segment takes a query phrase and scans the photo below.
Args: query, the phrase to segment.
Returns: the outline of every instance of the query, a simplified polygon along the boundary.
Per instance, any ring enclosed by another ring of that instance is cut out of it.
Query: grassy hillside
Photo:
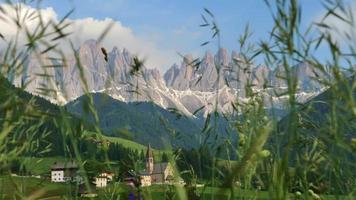
[[[170,146],[191,147],[196,146],[200,131],[199,127],[195,121],[186,117],[177,117],[177,115],[166,110],[152,103],[145,102],[137,103],[126,103],[116,100],[105,94],[94,93],[93,95],[94,107],[97,112],[101,130],[111,136],[117,136],[138,142],[144,145],[150,144],[156,148],[165,148]],[[85,117],[89,120],[93,120],[93,116],[89,114],[87,106],[88,99],[85,95],[76,100],[67,104],[66,106],[69,111],[79,116]]]
[[[126,148],[131,149],[138,152],[142,152],[142,150],[145,154],[147,150],[147,145],[143,145],[133,141],[126,139],[118,137],[104,136],[106,135],[101,136],[94,132],[85,132],[85,135],[88,137],[92,137],[99,138],[103,141],[107,141],[111,143],[116,143],[121,145]],[[167,153],[165,154],[170,155],[172,154],[172,150],[168,149],[162,150],[153,148],[153,153],[156,161],[160,161],[163,153]]]
[[[356,89],[356,81],[354,76],[350,78],[338,81],[328,89],[303,105],[298,106],[295,112],[288,115],[280,121],[277,126],[278,129],[272,137],[269,143],[269,147],[272,151],[277,160],[281,158],[280,157],[283,153],[288,152],[288,157],[289,166],[294,168],[290,178],[291,180],[303,177],[306,182],[321,191],[325,189],[325,183],[330,184],[334,193],[341,191],[345,193],[353,191],[356,178],[356,168],[355,163],[356,159],[354,139],[356,136],[356,114],[355,109]],[[307,173],[302,171],[308,169]]]
[[[356,129],[356,113],[354,110],[355,105],[353,100],[356,99],[356,90],[355,85],[356,81],[355,77],[351,77],[348,82],[341,82],[333,86],[322,93],[311,99],[307,102],[299,106],[298,111],[298,119],[297,123],[299,127],[306,131],[309,131],[314,134],[317,133],[323,133],[329,130],[332,125],[332,120],[339,120],[337,121],[343,125],[336,127],[339,129],[334,131],[340,133],[346,138],[356,137],[355,127]],[[288,127],[289,119],[290,121],[292,116],[288,115],[279,121],[278,126],[279,132],[287,131]],[[333,117],[334,119],[330,118]]]
[[[57,106],[42,98],[38,96],[36,96],[25,91],[23,89],[14,87],[8,80],[1,75],[0,76],[0,102],[4,104],[8,102],[10,101],[8,100],[13,100],[13,104],[17,103],[17,105],[25,104],[25,101],[27,104],[31,102],[31,105],[40,110],[44,112],[49,113],[58,114],[60,110],[61,109]]]
[[[79,125],[83,126],[80,137],[82,137],[84,133],[95,133],[93,125],[73,115],[65,110],[66,108],[53,104],[48,101],[47,100],[37,96],[35,96],[19,88],[15,87],[10,83],[4,77],[0,76],[0,102],[4,104],[4,106],[12,106],[17,107],[18,113],[19,114],[23,113],[20,111],[30,104],[34,112],[35,117],[32,119],[35,121],[25,121],[24,124],[28,126],[32,124],[39,123],[40,120],[43,120],[41,127],[51,129],[51,133],[48,137],[56,141],[52,143],[59,143],[62,137],[60,128],[62,128],[58,126],[61,117],[66,117],[72,124],[74,128]],[[133,141],[127,139],[116,137],[107,136],[103,136],[104,139],[108,140],[113,143],[117,143],[121,144],[125,147],[140,151],[145,150],[148,143],[143,145]],[[131,133],[128,131],[121,131],[119,136],[125,137],[129,137]],[[4,115],[5,110],[0,110],[0,116]],[[125,111],[129,113],[129,110]],[[123,116],[119,118],[123,118]],[[39,118],[42,117],[43,119]],[[148,131],[149,129],[145,130]]]
[[[93,125],[69,113],[62,107],[53,104],[42,98],[33,95],[13,86],[4,78],[0,76],[0,124],[5,125],[7,121],[14,121],[14,127],[8,134],[4,140],[0,140],[0,145],[6,145],[0,151],[0,153],[7,153],[8,157],[5,159],[0,159],[0,173],[5,172],[15,164],[20,164],[26,168],[26,173],[37,174],[48,174],[51,166],[55,161],[61,161],[67,158],[79,159],[75,154],[74,146],[85,147],[89,150],[78,152],[82,159],[101,159],[105,153],[100,146],[96,145],[97,139],[107,140],[112,143],[118,143],[124,148],[132,150],[139,153],[146,150],[146,145],[142,145],[126,139],[95,135],[95,141],[87,139],[85,133],[94,133],[96,130]],[[155,158],[160,161],[163,152],[170,153],[167,151],[162,151],[154,150]],[[29,108],[28,112],[23,112]],[[9,115],[9,119],[4,119]],[[15,110],[16,112],[9,112]]]

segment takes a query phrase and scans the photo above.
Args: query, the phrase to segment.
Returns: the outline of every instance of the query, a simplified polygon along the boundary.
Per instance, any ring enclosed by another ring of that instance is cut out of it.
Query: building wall
[[[111,181],[113,181],[114,174],[112,173],[102,172],[104,173],[99,174],[99,176],[103,177],[107,177],[108,182]]]
[[[162,173],[153,174],[151,175],[152,181],[152,183],[160,184],[168,182],[166,180],[168,176],[173,176],[173,169],[169,163],[165,169],[164,168]]]
[[[152,173],[154,167],[153,158],[154,157],[150,157],[146,158],[146,171],[150,173]]]
[[[114,175],[112,174],[107,174],[108,181],[113,181],[113,179]]]
[[[105,177],[96,177],[95,180],[96,187],[106,187],[107,185],[107,178]]]
[[[167,166],[167,167],[164,172],[164,180],[167,180],[167,177],[170,176],[174,177],[173,173],[173,169],[169,163]]]
[[[164,174],[162,173],[158,173],[160,174],[153,174],[151,175],[152,181],[152,183],[164,183]]]
[[[149,175],[145,175],[141,176],[141,185],[144,186],[150,186],[152,182],[151,176]]]
[[[64,182],[66,181],[64,177],[64,171],[62,170],[53,170],[55,171],[51,171],[51,181],[54,182]]]

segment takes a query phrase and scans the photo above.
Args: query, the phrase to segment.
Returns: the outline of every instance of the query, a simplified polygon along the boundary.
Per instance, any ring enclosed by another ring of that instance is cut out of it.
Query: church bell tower
[[[146,171],[150,174],[152,174],[154,166],[153,159],[153,154],[152,149],[149,143],[146,154]]]

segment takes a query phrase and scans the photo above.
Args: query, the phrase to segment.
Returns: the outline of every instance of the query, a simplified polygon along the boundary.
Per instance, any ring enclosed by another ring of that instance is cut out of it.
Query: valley
[[[17,1],[7,0],[0,3],[0,199],[94,199],[139,200],[146,199],[179,200],[254,199],[297,200],[356,199],[356,81],[354,13],[356,4],[348,0],[308,1],[301,0],[255,1],[227,0],[222,2],[206,1],[127,1],[49,1],[45,0]]]

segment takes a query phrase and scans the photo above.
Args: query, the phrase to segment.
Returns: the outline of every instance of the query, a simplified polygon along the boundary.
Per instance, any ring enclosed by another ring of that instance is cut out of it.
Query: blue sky
[[[64,16],[70,9],[75,8],[75,12],[69,17],[74,20],[86,18],[93,18],[97,20],[103,20],[109,18],[119,22],[123,26],[129,29],[132,34],[141,41],[146,41],[158,51],[165,52],[161,56],[162,60],[166,60],[166,62],[151,62],[151,65],[159,65],[155,66],[163,70],[169,68],[169,63],[180,62],[177,52],[185,54],[192,53],[197,56],[202,54],[207,49],[216,52],[216,46],[211,44],[201,48],[200,44],[210,39],[211,33],[206,29],[199,27],[202,21],[201,16],[203,12],[203,8],[207,8],[214,13],[219,26],[221,30],[222,46],[231,50],[238,50],[238,38],[243,32],[246,24],[249,24],[254,33],[253,40],[255,42],[268,37],[268,32],[273,25],[271,15],[263,0],[158,0],[51,0],[45,0],[41,7],[52,7],[59,17]],[[302,24],[308,24],[323,13],[323,8],[320,0],[300,0],[303,9]],[[130,46],[125,47],[130,50]]]

